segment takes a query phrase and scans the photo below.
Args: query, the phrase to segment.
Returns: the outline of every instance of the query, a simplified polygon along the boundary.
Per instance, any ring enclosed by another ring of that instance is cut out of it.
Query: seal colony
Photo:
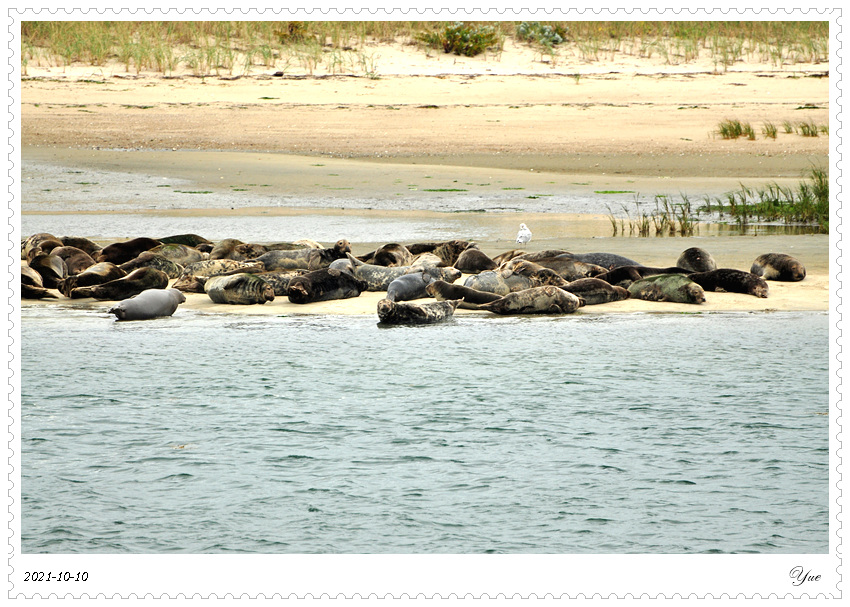
[[[117,302],[108,311],[125,320],[159,318],[174,314],[176,294],[204,294],[216,309],[231,306],[277,306],[283,301],[299,306],[368,296],[375,304],[375,312],[381,324],[426,324],[450,320],[457,309],[488,315],[524,314],[555,315],[581,313],[582,308],[599,307],[630,299],[698,306],[718,292],[766,298],[770,295],[769,281],[798,282],[806,278],[804,263],[786,254],[770,252],[757,256],[749,270],[718,267],[711,252],[691,247],[664,267],[647,266],[632,258],[605,252],[582,252],[552,249],[538,251],[510,250],[491,257],[480,251],[476,243],[463,240],[406,244],[390,242],[366,254],[355,256],[346,238],[326,247],[312,240],[266,244],[229,239],[213,242],[193,233],[154,238],[144,236],[100,246],[84,238],[40,233],[21,240],[21,298],[59,302],[65,299]],[[170,295],[139,295],[149,291],[164,292],[167,288]]]

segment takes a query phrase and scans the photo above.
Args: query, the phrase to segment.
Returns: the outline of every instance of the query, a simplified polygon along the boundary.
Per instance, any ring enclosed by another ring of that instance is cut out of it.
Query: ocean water
[[[462,316],[442,325],[384,328],[374,316],[277,317],[212,314],[180,309],[172,318],[121,324],[100,310],[36,305],[22,309],[22,550],[27,553],[826,553],[828,548],[828,313],[629,314],[524,318]]]

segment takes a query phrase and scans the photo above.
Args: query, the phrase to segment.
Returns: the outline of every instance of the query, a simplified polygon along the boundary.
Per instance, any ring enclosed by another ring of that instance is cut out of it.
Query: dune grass
[[[708,53],[719,71],[738,61],[752,59],[780,66],[803,62],[818,63],[828,60],[828,21],[775,21],[753,22],[719,21],[558,21],[546,22],[320,21],[26,21],[21,23],[21,47],[23,75],[28,65],[68,66],[76,62],[100,67],[113,60],[125,66],[127,72],[150,70],[168,75],[183,67],[198,75],[243,75],[261,68],[285,72],[297,66],[312,75],[320,66],[328,73],[357,73],[378,78],[380,62],[369,46],[387,41],[413,45],[428,53],[435,44],[447,53],[472,54],[490,48],[500,49],[507,37],[536,48],[541,59],[547,55],[553,63],[559,53],[569,53],[585,61],[607,60],[619,54],[643,57],[661,57],[669,64],[686,63]]]

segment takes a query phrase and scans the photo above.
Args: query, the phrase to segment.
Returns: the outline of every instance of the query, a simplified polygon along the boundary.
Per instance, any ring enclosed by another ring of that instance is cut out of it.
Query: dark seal
[[[366,290],[367,284],[363,281],[358,279],[348,272],[327,268],[323,268],[294,278],[290,281],[287,291],[288,300],[295,304],[304,304],[323,301],[343,299],[357,297]]]
[[[162,244],[160,241],[151,238],[143,237],[128,240],[128,241],[113,243],[103,248],[94,260],[97,262],[109,262],[119,265],[124,263],[133,259],[142,253]]]
[[[770,253],[759,256],[754,262],[751,267],[751,273],[764,278],[765,280],[784,281],[789,281],[793,282],[802,281],[806,275],[806,270],[803,264],[796,259],[786,254],[774,253]]]
[[[682,252],[677,261],[676,266],[694,272],[707,272],[717,269],[716,263],[712,256],[706,250],[696,247],[691,247]]]
[[[604,281],[597,278],[584,278],[572,282],[568,285],[561,288],[581,298],[585,301],[585,305],[596,305],[628,299],[630,295],[628,290],[622,287],[612,285]]]
[[[698,284],[706,291],[723,291],[733,293],[749,294],[761,298],[767,298],[769,289],[766,281],[756,274],[735,269],[722,268],[708,272],[690,274],[689,278]]]

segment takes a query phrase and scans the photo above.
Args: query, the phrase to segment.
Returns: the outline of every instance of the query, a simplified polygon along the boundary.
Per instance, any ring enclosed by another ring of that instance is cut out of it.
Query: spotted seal
[[[185,296],[178,289],[148,289],[130,298],[121,301],[106,311],[116,316],[118,320],[128,321],[143,320],[172,316],[179,304],[186,301]]]
[[[297,304],[304,304],[323,301],[345,299],[359,296],[366,288],[366,283],[358,279],[349,273],[327,268],[319,269],[291,279],[287,292],[287,296],[290,302]]]
[[[429,324],[441,322],[451,319],[459,303],[459,300],[448,300],[422,304],[407,302],[394,302],[382,298],[377,304],[377,312],[379,320],[382,324],[390,325]]]
[[[599,266],[607,270],[611,270],[618,267],[630,265],[640,265],[638,262],[620,255],[604,252],[594,252],[590,253],[568,253],[566,254],[577,260],[582,262]]]
[[[631,298],[649,301],[695,304],[706,302],[703,288],[687,276],[680,274],[658,274],[635,281],[628,288]]]
[[[735,269],[722,268],[707,272],[690,274],[689,278],[698,284],[706,291],[723,291],[733,293],[749,294],[761,298],[767,298],[769,290],[767,282],[761,277],[753,273],[746,272]]]
[[[574,312],[585,303],[581,298],[560,288],[552,286],[542,286],[511,293],[492,302],[478,305],[478,309],[487,311],[502,315],[523,314],[566,314]]]
[[[77,287],[69,292],[72,299],[90,297],[100,300],[120,300],[125,299],[149,289],[163,289],[167,287],[169,279],[165,273],[155,268],[149,267],[141,267],[121,278],[104,283],[91,286]]]
[[[239,273],[229,275],[208,277],[204,285],[204,290],[214,303],[241,305],[263,304],[269,301],[273,301],[275,297],[273,287],[255,274]]]
[[[598,278],[585,278],[570,282],[567,286],[559,287],[581,298],[585,301],[585,305],[596,305],[628,299],[630,295],[628,290],[622,287],[612,285]]]
[[[694,272],[707,272],[717,269],[716,263],[710,253],[703,249],[698,247],[691,247],[682,252],[677,261],[675,266]]]
[[[21,244],[21,258],[28,261],[37,254],[49,252],[53,247],[63,245],[60,239],[49,233],[38,233],[30,236],[23,240]],[[48,242],[51,244],[45,249],[38,250],[42,244]]]
[[[803,264],[793,257],[786,254],[776,253],[770,253],[759,256],[752,265],[750,272],[767,280],[782,281],[802,281],[806,276],[806,270]]]
[[[172,286],[183,292],[203,293],[206,279],[210,277],[238,273],[259,273],[265,270],[263,264],[255,261],[240,261],[225,259],[206,260],[185,266],[182,273]]]
[[[535,254],[519,256],[511,260],[510,263],[515,264],[523,260],[533,262],[541,266],[553,270],[566,280],[571,281],[589,277],[593,277],[606,272],[606,269],[598,265],[581,261],[574,258],[568,253],[559,253],[555,255],[540,256]],[[553,251],[544,251],[541,253],[553,253]]]

